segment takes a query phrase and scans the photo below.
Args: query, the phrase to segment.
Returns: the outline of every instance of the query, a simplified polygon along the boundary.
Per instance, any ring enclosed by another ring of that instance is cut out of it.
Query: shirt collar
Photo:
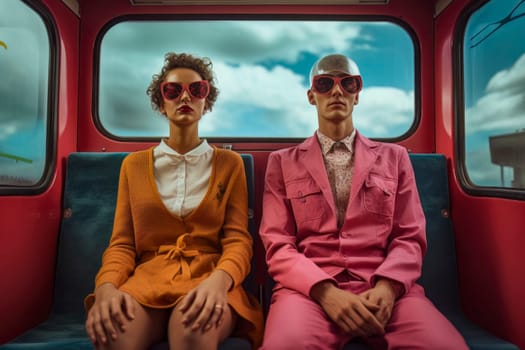
[[[330,138],[322,133],[317,129],[317,136],[320,143],[323,156],[330,152],[333,148],[334,144],[339,143],[344,144],[349,152],[353,154],[354,148],[354,142],[356,133],[356,129],[353,129],[352,133],[339,141],[335,141]]]
[[[208,152],[214,149],[208,144],[206,138],[196,147],[183,155],[174,150],[166,143],[165,139],[162,139],[158,147],[158,149],[160,152],[170,156],[185,158],[189,158],[198,157]]]

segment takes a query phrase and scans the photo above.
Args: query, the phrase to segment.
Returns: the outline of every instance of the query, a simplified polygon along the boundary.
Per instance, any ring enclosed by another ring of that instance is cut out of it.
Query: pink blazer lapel
[[[323,159],[321,148],[316,135],[306,139],[299,147],[300,151],[299,160],[310,175],[320,188],[326,201],[327,201],[334,214],[336,213],[334,200]]]
[[[375,162],[377,157],[377,154],[375,150],[377,144],[361,135],[357,131],[354,147],[354,167],[350,194],[349,205],[354,201],[364,182]]]

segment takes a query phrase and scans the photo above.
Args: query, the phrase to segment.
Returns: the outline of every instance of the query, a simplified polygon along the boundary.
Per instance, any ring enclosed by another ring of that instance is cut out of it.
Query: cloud
[[[344,51],[352,48],[354,40],[364,38],[360,36],[363,25],[358,22],[302,21],[248,21],[215,21],[213,29],[199,21],[143,22],[123,22],[111,28],[104,39],[104,49],[113,50],[119,56],[140,57],[140,53],[158,55],[170,51],[188,52],[203,56],[210,56],[215,61],[223,61],[229,63],[236,63],[240,61],[251,64],[268,60],[279,60],[287,62],[295,62],[302,53],[309,52],[317,54],[329,51]]]
[[[269,69],[255,65],[244,65],[233,67],[220,63],[216,68],[221,90],[221,94],[211,117],[205,118],[201,124],[201,132],[206,133],[212,133],[226,123],[231,123],[234,127],[239,128],[244,124],[254,123],[257,116],[244,114],[241,106],[264,111],[264,120],[258,121],[264,125],[267,137],[277,136],[294,137],[300,137],[309,136],[317,127],[316,109],[308,103],[306,94],[307,84],[303,77],[284,67],[278,66]],[[404,128],[412,122],[414,114],[414,93],[391,87],[370,87],[361,92],[359,104],[354,111],[356,126],[366,134],[371,136],[392,134],[392,130]],[[240,110],[236,110],[231,106],[237,106]]]
[[[0,13],[9,13],[9,16],[3,16],[1,25],[0,38],[8,46],[7,50],[0,47],[0,150],[8,148],[10,144],[6,142],[10,136],[18,132],[31,132],[37,127],[41,127],[40,120],[44,118],[47,111],[47,104],[49,60],[49,39],[41,18],[20,1],[0,1]]]
[[[163,116],[152,110],[149,98],[146,93],[147,86],[149,85],[153,71],[151,67],[161,67],[162,63],[162,56],[155,65],[149,64],[142,65],[130,62],[123,64],[119,64],[117,59],[115,62],[106,62],[100,76],[100,80],[99,109],[98,113],[103,125],[109,131],[120,136],[136,136],[139,130],[144,135],[167,135],[168,131],[168,126]],[[129,65],[131,64],[137,64],[133,70]],[[123,77],[116,80],[115,77]]]
[[[235,109],[244,106],[241,110],[245,109],[252,110],[264,111],[264,119],[260,114],[258,123],[263,123],[266,127],[267,136],[277,135],[275,128],[278,124],[284,136],[291,137],[297,137],[304,136],[304,130],[314,130],[316,123],[316,118],[309,106],[307,101],[305,83],[302,76],[298,75],[291,70],[281,66],[276,66],[272,68],[267,68],[257,65],[245,64],[235,67],[220,63],[215,66],[221,92],[213,113],[219,117],[204,119],[202,131],[212,131],[218,123],[225,124],[225,118],[229,118],[227,122],[239,127],[253,123],[258,115],[244,115]],[[233,116],[234,120],[230,120]]]
[[[200,133],[212,135],[251,136],[255,130],[247,131],[245,135],[240,135],[242,126],[247,125],[247,117],[252,124],[260,123],[260,130],[268,137],[279,133],[287,137],[304,137],[304,130],[314,130],[316,125],[315,111],[308,103],[306,97],[306,82],[297,74],[276,62],[295,64],[306,51],[314,53],[349,50],[360,35],[362,24],[345,22],[281,21],[218,21],[212,30],[198,22],[166,22],[156,23],[124,22],[110,29],[104,39],[104,53],[101,64],[101,77],[126,77],[126,81],[109,79],[100,82],[105,91],[112,91],[111,95],[99,96],[102,103],[100,114],[104,124],[118,133],[126,133],[138,129],[152,135],[165,134],[168,128],[162,120],[147,117],[152,114],[144,92],[153,74],[157,73],[162,65],[164,53],[170,51],[188,52],[212,58],[221,93],[213,111],[202,119]],[[123,115],[138,113],[145,117],[122,119]],[[183,31],[187,35],[173,35]],[[282,129],[274,130],[277,123]],[[138,90],[137,85],[145,87]]]
[[[485,90],[485,95],[480,98],[472,108],[467,109],[465,118],[467,138],[466,155],[468,174],[475,184],[483,186],[501,186],[501,180],[505,181],[504,186],[510,186],[510,182],[513,178],[512,168],[504,167],[504,175],[502,180],[500,167],[491,162],[489,136],[506,133],[513,132],[524,128],[525,104],[525,65],[525,54],[519,57],[510,68],[499,71],[489,80]]]
[[[497,186],[501,185],[501,170],[499,166],[495,165],[490,162],[490,152],[488,147],[481,147],[479,148],[468,152],[466,156],[466,164],[468,171],[468,175],[470,179],[475,185],[488,186]],[[507,182],[512,178],[512,174],[508,174],[508,167],[504,178]]]
[[[15,134],[17,129],[16,125],[12,122],[6,123],[8,122],[2,122],[2,127],[0,130],[0,140],[2,140],[6,139]]]
[[[269,68],[254,64],[244,64],[233,66],[217,61],[214,66],[220,93],[212,112],[205,116],[201,122],[200,130],[203,135],[282,137],[306,137],[317,128],[316,109],[307,102],[306,92],[309,86],[304,77],[285,67],[279,65]],[[414,93],[391,87],[368,87],[361,92],[360,101],[354,112],[356,126],[365,134],[372,137],[377,136],[392,135],[394,129],[404,131],[414,118]],[[106,126],[132,130],[139,130],[157,135],[167,133],[167,126],[161,118],[150,117],[153,113],[143,90],[122,82],[107,81],[106,91],[113,91],[108,97],[107,105],[101,112]],[[122,116],[142,114],[143,117],[126,119]],[[104,102],[104,95],[100,100]]]
[[[415,103],[413,91],[406,91],[393,87],[372,87],[363,89],[360,94],[359,103],[354,110],[354,118],[356,127],[370,137],[378,136],[393,135],[393,130],[400,130],[405,131],[414,119],[414,108]]]
[[[479,99],[473,107],[466,110],[466,130],[468,134],[471,134],[484,131],[501,132],[506,132],[521,129],[525,127],[524,119],[525,113],[525,91],[522,86],[525,86],[525,53],[508,69],[497,72],[490,80],[487,85],[485,95]]]

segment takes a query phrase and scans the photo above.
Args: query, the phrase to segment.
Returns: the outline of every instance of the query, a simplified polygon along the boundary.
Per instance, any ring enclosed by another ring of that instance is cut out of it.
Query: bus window
[[[204,137],[273,139],[278,138],[303,138],[311,135],[316,128],[317,121],[311,117],[315,109],[307,102],[306,91],[309,86],[308,70],[319,56],[332,52],[347,54],[358,62],[364,82],[360,104],[354,113],[355,124],[363,133],[375,138],[401,138],[409,133],[417,121],[415,97],[415,46],[409,33],[398,24],[386,21],[370,21],[260,20],[207,20],[189,19],[152,21],[150,16],[148,21],[127,19],[108,28],[99,44],[100,48],[97,114],[99,126],[108,136],[118,138],[159,137],[166,136],[166,120],[151,109],[149,100],[145,92],[152,76],[161,65],[165,52],[185,52],[210,58],[213,62],[220,93],[213,110],[204,117],[199,130]]]
[[[474,186],[525,190],[525,42],[522,37],[525,32],[525,0],[491,0],[473,12],[467,23],[463,41],[464,95],[464,166],[469,183]]]
[[[50,40],[47,28],[39,14],[24,2],[20,0],[1,0],[0,6],[0,186],[4,188],[26,188],[35,186],[42,182],[46,166],[47,143],[52,141],[47,139],[49,121],[48,110],[50,51]]]

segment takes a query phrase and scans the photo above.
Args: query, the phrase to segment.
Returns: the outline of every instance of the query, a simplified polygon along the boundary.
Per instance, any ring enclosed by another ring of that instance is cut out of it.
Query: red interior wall
[[[525,238],[524,232],[525,222],[525,202],[521,201],[468,195],[461,187],[455,165],[458,160],[454,150],[456,138],[454,103],[461,101],[455,101],[456,78],[460,74],[453,71],[453,44],[456,24],[464,8],[474,1],[456,0],[435,20],[435,64],[436,151],[447,155],[449,162],[451,201],[451,215],[455,229],[462,304],[468,317],[485,328],[525,349],[525,308],[523,300],[525,293],[525,281],[522,270],[524,264]]]
[[[405,22],[415,32],[418,39],[416,48],[422,61],[420,76],[416,78],[421,85],[421,121],[415,133],[401,143],[414,152],[434,152],[434,111],[432,103],[433,97],[433,13],[434,9],[432,1],[406,0],[390,0],[389,5],[345,6],[299,6],[295,5],[247,6],[131,6],[129,0],[112,0],[110,4],[104,0],[81,1],[82,22],[80,46],[81,53],[80,62],[82,69],[79,91],[79,151],[120,151],[141,149],[151,145],[143,143],[125,143],[108,139],[97,130],[92,118],[94,112],[92,108],[93,78],[94,71],[93,60],[97,36],[106,24],[121,16],[135,14],[239,14],[327,15],[375,15],[382,18],[394,18]],[[239,145],[233,142],[235,148],[254,150],[278,148],[283,145],[263,145],[255,143]]]
[[[44,193],[34,196],[0,196],[0,210],[1,214],[0,227],[0,344],[5,342],[45,319],[51,306],[55,265],[57,236],[61,215],[61,201],[63,181],[63,165],[65,156],[76,148],[76,133],[78,97],[77,90],[79,19],[59,0],[41,0],[53,18],[58,32],[59,57],[58,106],[57,112],[58,122],[58,135],[56,144],[57,160],[51,185]]]
[[[497,334],[514,342],[525,349],[525,336],[519,332],[525,328],[525,316],[522,299],[525,294],[525,279],[521,278],[520,268],[524,261],[525,237],[522,233],[525,222],[525,202],[468,196],[459,186],[454,165],[454,83],[452,67],[452,45],[455,23],[463,7],[469,4],[470,0],[455,0],[434,20],[434,6],[432,1],[408,0],[391,0],[387,6],[212,6],[202,7],[180,6],[131,6],[129,0],[80,0],[82,19],[77,18],[60,0],[41,0],[56,20],[61,52],[60,59],[57,158],[56,170],[53,182],[47,191],[37,196],[0,197],[0,210],[2,217],[0,224],[0,288],[0,344],[44,319],[51,304],[57,233],[61,215],[60,210],[64,158],[72,151],[132,151],[153,145],[142,143],[125,143],[107,139],[96,128],[92,120],[93,58],[96,38],[102,27],[116,16],[137,13],[160,13],[259,14],[263,13],[302,14],[373,14],[393,16],[405,21],[417,35],[421,70],[417,78],[421,85],[421,120],[416,132],[401,143],[413,152],[438,152],[447,155],[450,167],[452,214],[457,237],[457,248],[463,305],[470,318]],[[255,159],[257,203],[255,209],[257,224],[260,220],[261,208],[260,202],[268,152],[290,144],[234,143],[234,150],[253,153]],[[259,243],[256,247],[256,259],[264,259],[262,248]],[[82,66],[82,75],[78,75],[78,68]]]

